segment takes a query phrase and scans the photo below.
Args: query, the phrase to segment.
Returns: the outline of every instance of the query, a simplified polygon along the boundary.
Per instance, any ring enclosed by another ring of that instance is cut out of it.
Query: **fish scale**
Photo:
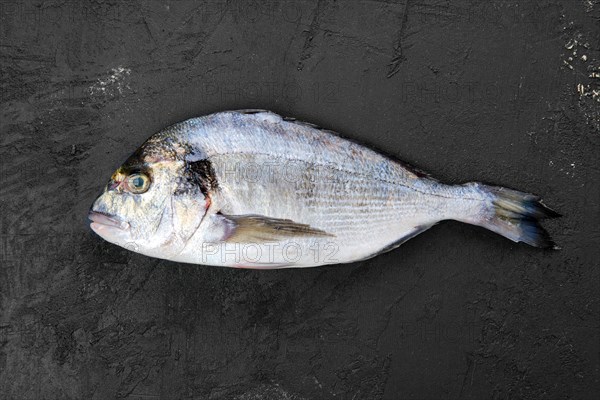
[[[203,135],[190,135],[190,142],[201,136],[203,149],[209,159],[213,159],[216,166],[244,163],[261,166],[283,160],[301,161],[308,167],[324,167],[330,176],[334,174],[336,181],[319,180],[319,176],[293,176],[290,183],[264,178],[257,181],[239,183],[240,175],[234,176],[216,168],[215,172],[220,185],[236,197],[221,199],[227,205],[224,209],[225,213],[266,215],[299,221],[335,235],[333,243],[351,258],[369,256],[377,251],[383,244],[388,245],[416,228],[412,219],[406,224],[399,222],[402,210],[406,208],[403,194],[417,176],[395,165],[383,156],[336,137],[315,144],[316,130],[311,127],[285,121],[271,113],[259,113],[241,118],[253,120],[252,129],[240,129],[236,131],[235,122],[239,114],[230,119],[223,115],[205,118],[203,122]],[[362,237],[367,230],[378,234],[372,243],[344,243],[350,238]],[[295,184],[302,185],[308,181],[313,190],[307,191],[294,188]],[[227,138],[236,137],[236,141],[222,139],[222,131],[236,132]],[[390,181],[398,185],[397,189],[390,186]],[[387,168],[374,167],[385,163]],[[261,149],[260,153],[253,152],[257,147]],[[251,124],[242,124],[246,128]]]

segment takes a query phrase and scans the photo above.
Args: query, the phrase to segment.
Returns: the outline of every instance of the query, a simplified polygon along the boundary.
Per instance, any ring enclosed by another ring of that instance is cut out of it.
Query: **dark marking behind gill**
[[[185,171],[186,177],[189,182],[199,187],[202,193],[207,197],[210,191],[218,187],[218,183],[216,177],[214,169],[211,162],[208,159],[198,160],[199,161],[186,162]]]

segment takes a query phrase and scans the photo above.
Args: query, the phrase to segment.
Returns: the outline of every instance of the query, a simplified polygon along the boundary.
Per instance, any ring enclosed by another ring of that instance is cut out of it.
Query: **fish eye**
[[[137,194],[141,194],[146,192],[149,188],[150,184],[150,180],[148,176],[144,174],[140,173],[135,173],[128,176],[127,181],[127,189],[132,193]]]

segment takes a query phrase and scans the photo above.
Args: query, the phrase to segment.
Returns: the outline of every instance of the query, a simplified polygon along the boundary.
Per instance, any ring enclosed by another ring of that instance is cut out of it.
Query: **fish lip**
[[[128,230],[130,226],[127,222],[121,220],[115,216],[109,214],[96,211],[90,211],[88,215],[88,219],[92,221],[91,224],[97,224],[111,227],[116,228],[122,230]]]

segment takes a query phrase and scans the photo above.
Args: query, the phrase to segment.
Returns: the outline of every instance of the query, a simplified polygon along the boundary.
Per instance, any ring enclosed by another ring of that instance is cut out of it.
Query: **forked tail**
[[[470,183],[463,186],[473,190],[483,197],[482,206],[474,215],[470,215],[461,220],[466,222],[484,227],[505,237],[515,242],[523,242],[535,247],[559,249],[544,228],[540,225],[539,220],[546,218],[555,218],[561,215],[543,204],[538,196],[502,187],[485,185],[480,183]]]

